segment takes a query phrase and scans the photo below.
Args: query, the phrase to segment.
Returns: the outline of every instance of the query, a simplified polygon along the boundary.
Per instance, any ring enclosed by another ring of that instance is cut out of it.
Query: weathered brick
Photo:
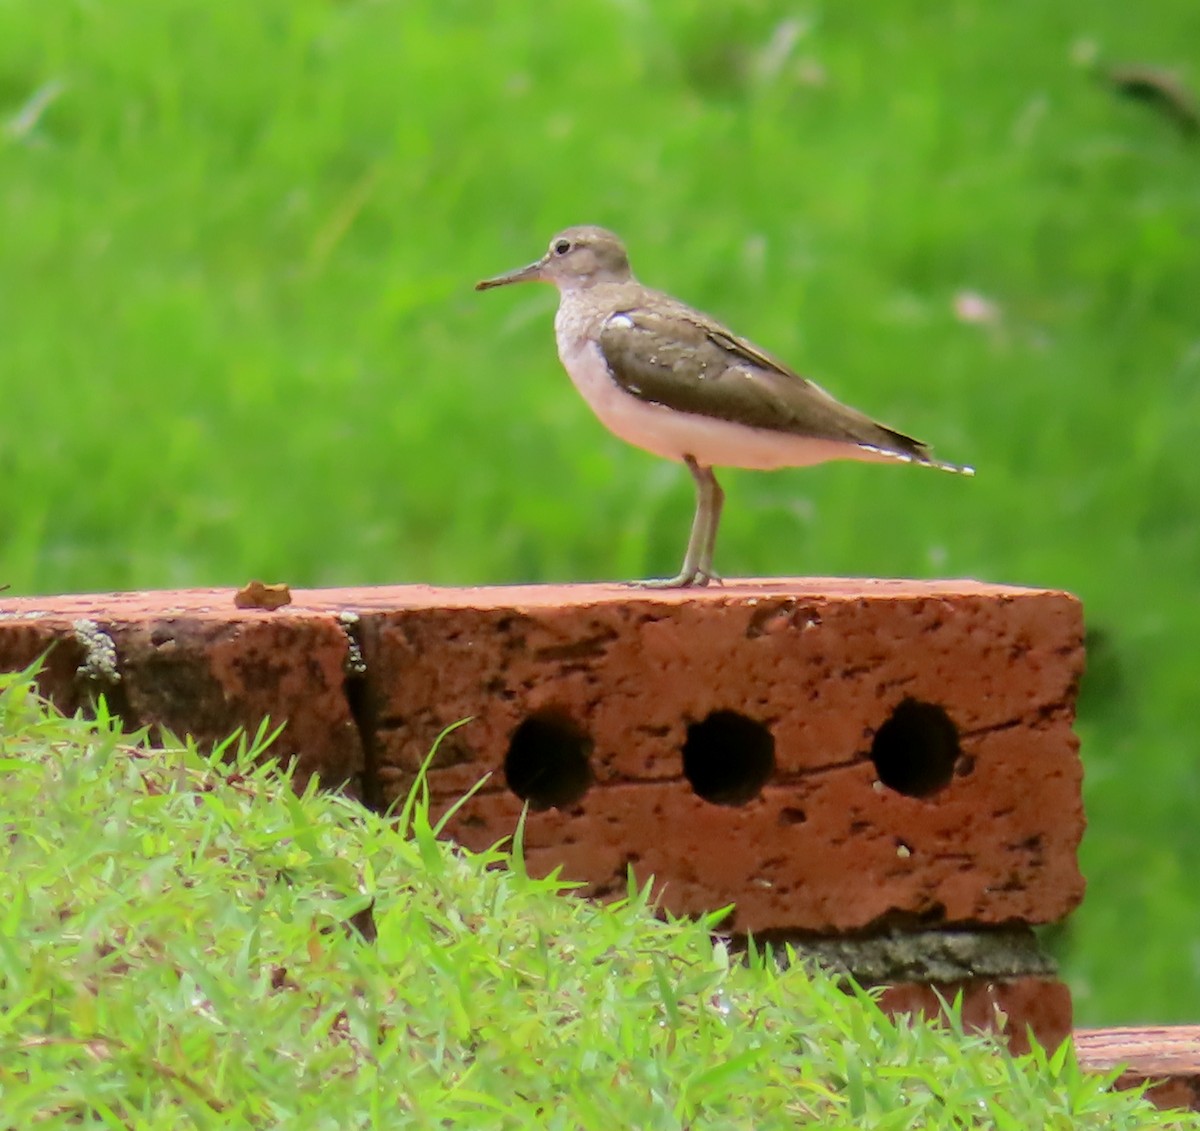
[[[1164,1026],[1079,1030],[1074,1035],[1075,1052],[1080,1066],[1086,1070],[1099,1073],[1119,1068],[1124,1069],[1116,1082],[1117,1088],[1132,1088],[1151,1082],[1146,1097],[1162,1108],[1179,1108],[1200,1111],[1200,1025],[1185,1026]]]
[[[559,864],[592,895],[623,889],[627,865],[659,878],[667,908],[689,913],[737,902],[735,929],[858,930],[889,918],[952,923],[1050,922],[1064,916],[1083,894],[1074,852],[1084,829],[1072,705],[1083,658],[1080,606],[1066,594],[955,583],[801,581],[734,586],[682,595],[599,588],[463,591],[454,602],[379,611],[365,637],[379,707],[378,768],[384,797],[400,794],[443,727],[470,716],[445,742],[429,776],[434,795],[449,802],[490,771],[494,776],[451,822],[453,835],[478,848],[512,831],[522,803],[505,785],[505,758],[518,727],[531,717],[569,724],[590,749],[594,784],[577,804],[530,814],[524,840],[532,869],[543,872]],[[714,805],[697,797],[684,776],[681,755],[691,726],[719,711],[734,711],[766,727],[774,740],[775,770],[760,796],[741,806]],[[941,706],[957,729],[961,750],[946,786],[924,797],[880,786],[870,751],[877,732],[906,698]]]
[[[93,693],[102,693],[131,726],[151,725],[215,744],[242,726],[253,734],[263,720],[287,724],[272,753],[295,759],[299,785],[318,772],[325,783],[342,784],[357,793],[364,767],[361,743],[343,691],[349,640],[332,613],[309,610],[262,612],[236,609],[232,591],[217,590],[17,599],[0,602],[0,668],[15,671],[48,652],[41,689],[63,709],[73,712]],[[87,663],[88,624],[113,643],[119,681],[80,676],[80,668]]]
[[[1077,904],[1083,891],[1074,853],[1084,829],[1072,706],[1083,657],[1080,605],[1067,594],[959,582],[815,580],[736,583],[703,591],[650,591],[599,585],[444,590],[421,586],[304,592],[276,612],[235,609],[231,590],[0,602],[0,666],[16,667],[57,639],[66,641],[47,678],[62,699],[78,696],[73,621],[89,617],[113,637],[130,715],[212,737],[266,715],[291,719],[280,748],[333,782],[363,772],[371,799],[386,803],[404,791],[441,731],[469,716],[440,746],[428,780],[441,809],[489,772],[493,776],[448,826],[468,846],[484,846],[512,832],[522,805],[506,777],[518,768],[509,745],[535,727],[533,780],[521,788],[535,802],[556,795],[542,788],[573,752],[585,777],[556,783],[577,798],[529,815],[525,842],[532,870],[559,867],[595,895],[624,888],[626,867],[657,876],[665,908],[691,913],[737,903],[736,930],[854,931],[882,922],[989,924],[1056,921]],[[895,754],[900,778],[941,742],[942,711],[954,748],[936,781],[884,785],[873,757],[897,714],[919,723]],[[350,644],[336,614],[355,611],[366,668],[357,711],[364,752],[341,678]],[[682,752],[714,714],[722,721],[708,750],[709,795],[740,804],[715,804],[696,795]],[[767,749],[762,791],[744,774]]]
[[[939,983],[904,983],[890,985],[883,990],[878,1003],[890,1015],[904,1014],[932,1018],[944,1016],[944,1002],[953,1002],[961,996],[961,1019],[964,1030],[970,1032],[994,1032],[1004,1037],[1011,1052],[1019,1056],[1030,1051],[1030,1031],[1042,1047],[1052,1051],[1071,1035],[1073,1008],[1068,986],[1054,978],[1026,976],[1010,979],[968,979]]]

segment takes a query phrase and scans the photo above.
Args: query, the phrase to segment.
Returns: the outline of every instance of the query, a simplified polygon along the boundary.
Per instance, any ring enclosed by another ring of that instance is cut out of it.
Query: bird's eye
[[[570,251],[572,246],[569,240],[562,239],[555,242],[553,246],[553,251],[555,255],[561,256],[566,254]]]

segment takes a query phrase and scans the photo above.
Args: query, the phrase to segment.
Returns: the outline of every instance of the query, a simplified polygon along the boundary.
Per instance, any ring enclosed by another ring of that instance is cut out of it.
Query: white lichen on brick
[[[337,619],[347,639],[348,651],[344,663],[345,674],[352,677],[361,677],[367,674],[367,666],[358,637],[361,620],[359,614],[350,610],[344,610],[337,615]]]
[[[75,638],[85,651],[84,661],[77,669],[78,676],[91,682],[111,686],[121,683],[121,676],[118,669],[116,648],[112,639],[94,620],[81,619],[73,622],[72,627]]]

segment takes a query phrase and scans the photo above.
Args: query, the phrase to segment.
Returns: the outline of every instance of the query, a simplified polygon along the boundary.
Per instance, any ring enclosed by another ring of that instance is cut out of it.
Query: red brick
[[[1052,1051],[1071,1035],[1072,1004],[1069,990],[1065,984],[1053,978],[1024,976],[1010,979],[989,979],[979,978],[940,983],[905,983],[887,986],[880,997],[880,1007],[892,1016],[904,1014],[933,1018],[944,1016],[943,1002],[954,1002],[961,993],[961,1017],[964,1030],[970,1032],[994,1032],[1005,1037],[1010,1051],[1019,1056],[1030,1051],[1029,1032],[1033,1033],[1041,1047]]]
[[[1200,1111],[1200,1025],[1078,1030],[1074,1036],[1076,1056],[1081,1068],[1098,1073],[1124,1068],[1116,1083],[1117,1088],[1132,1088],[1153,1080],[1146,1097],[1162,1108],[1180,1108]]]
[[[739,586],[681,595],[587,588],[467,594],[453,606],[398,609],[373,618],[366,639],[370,666],[390,678],[379,684],[378,767],[385,797],[402,792],[441,729],[462,718],[473,720],[449,737],[429,778],[436,797],[455,799],[489,770],[494,776],[449,825],[454,835],[474,848],[492,843],[513,829],[521,803],[504,787],[503,763],[510,738],[522,721],[542,711],[568,718],[593,740],[595,784],[577,807],[531,814],[525,831],[530,866],[541,873],[559,864],[592,895],[623,889],[626,864],[659,878],[667,908],[689,913],[737,902],[735,929],[857,930],[890,917],[952,923],[1048,922],[1061,918],[1083,894],[1075,854],[1083,827],[1077,747],[1071,731],[1074,692],[1083,659],[1080,606],[1067,595],[960,583],[809,581]],[[759,799],[735,808],[701,802],[680,775],[687,726],[723,708],[768,724],[775,738],[776,774]],[[963,756],[951,784],[932,797],[916,798],[879,788],[869,753],[875,732],[906,696],[942,705],[959,729]]]
[[[327,784],[346,784],[357,793],[364,767],[362,746],[343,691],[345,661],[349,648],[348,636],[330,613],[261,612],[235,609],[231,590],[16,599],[0,602],[0,669],[13,670],[27,665],[51,648],[41,682],[43,691],[69,712],[78,708],[88,697],[89,687],[76,673],[86,654],[72,627],[80,621],[91,621],[114,642],[120,683],[95,686],[131,726],[154,725],[213,744],[242,726],[253,734],[264,719],[287,725],[271,752],[295,760],[300,787],[316,771]]]
[[[161,722],[210,737],[262,717],[291,718],[280,749],[333,781],[363,771],[381,802],[401,794],[442,729],[471,716],[443,745],[429,779],[442,808],[490,771],[491,781],[451,822],[451,832],[469,846],[484,846],[513,831],[521,805],[505,784],[504,761],[513,733],[524,720],[546,712],[570,721],[592,744],[593,787],[571,809],[530,813],[525,836],[530,866],[541,873],[559,865],[593,894],[623,889],[627,864],[658,879],[665,908],[688,913],[737,903],[736,930],[853,931],[884,921],[983,924],[1054,921],[1078,904],[1083,886],[1074,855],[1084,827],[1072,706],[1083,659],[1081,608],[1068,594],[959,582],[807,580],[737,583],[702,591],[644,591],[619,585],[446,590],[418,586],[295,593],[293,603],[275,612],[235,609],[232,590],[0,601],[0,667],[24,664],[55,638],[69,638],[47,679],[69,701],[79,650],[69,639],[72,620],[88,616],[110,632],[116,644],[129,711],[138,722]],[[681,751],[690,726],[717,710],[733,710],[768,727],[775,743],[775,773],[759,797],[736,807],[702,801],[682,774]],[[957,727],[962,752],[948,785],[926,797],[907,796],[881,785],[869,752],[878,730],[905,698],[938,704]],[[340,680],[349,645],[336,614],[358,612],[370,711],[365,755]]]

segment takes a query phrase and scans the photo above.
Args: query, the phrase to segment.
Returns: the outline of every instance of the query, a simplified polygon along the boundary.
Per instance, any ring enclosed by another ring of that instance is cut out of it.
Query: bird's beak
[[[534,281],[542,278],[542,270],[546,260],[544,258],[521,268],[502,275],[481,281],[477,283],[475,289],[481,291],[505,285],[527,281]]]

